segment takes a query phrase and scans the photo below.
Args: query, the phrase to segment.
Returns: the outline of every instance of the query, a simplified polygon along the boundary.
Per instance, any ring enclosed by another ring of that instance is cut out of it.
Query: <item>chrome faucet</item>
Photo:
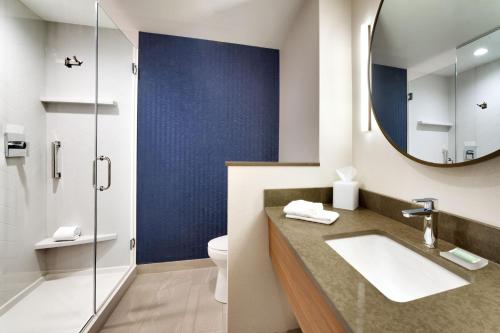
[[[422,216],[424,219],[424,245],[430,248],[435,248],[436,246],[435,226],[433,222],[433,215],[436,211],[434,209],[434,205],[437,199],[429,198],[425,198],[421,199],[415,199],[411,201],[414,203],[419,203],[423,204],[423,207],[414,209],[403,210],[402,213],[405,218],[418,217]]]

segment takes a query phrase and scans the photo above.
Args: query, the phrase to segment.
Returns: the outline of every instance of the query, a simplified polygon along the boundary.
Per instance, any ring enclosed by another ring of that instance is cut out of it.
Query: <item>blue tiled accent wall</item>
[[[373,107],[376,113],[378,121],[382,124],[384,129],[398,147],[405,152],[407,151],[407,70],[383,65],[374,64],[372,68],[372,91]]]
[[[138,133],[137,154],[137,260],[138,264],[202,258],[207,258],[207,243],[210,239],[227,233],[227,171],[224,161],[278,161],[279,101],[279,50],[188,38],[146,33],[140,33],[139,42]]]

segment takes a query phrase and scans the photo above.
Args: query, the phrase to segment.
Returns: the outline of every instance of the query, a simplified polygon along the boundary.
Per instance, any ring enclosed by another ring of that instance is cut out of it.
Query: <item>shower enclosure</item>
[[[0,126],[4,147],[0,163],[0,332],[79,332],[99,310],[133,268],[135,260],[135,116],[136,74],[133,66],[135,53],[132,45],[97,3],[86,0],[59,1],[47,0],[0,0],[0,62]],[[74,240],[55,241],[52,236],[57,229],[64,226],[78,227],[82,234]]]

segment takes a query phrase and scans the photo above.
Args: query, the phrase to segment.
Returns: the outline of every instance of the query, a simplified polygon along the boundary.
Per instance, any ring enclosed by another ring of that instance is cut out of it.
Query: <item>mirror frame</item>
[[[443,164],[426,161],[411,155],[401,149],[392,139],[381,125],[381,123],[373,106],[372,79],[371,71],[372,67],[372,53],[373,41],[376,31],[377,25],[381,11],[386,0],[381,0],[377,11],[370,38],[368,66],[368,83],[371,113],[374,117],[382,133],[388,142],[401,154],[411,160],[421,164],[433,167],[446,168],[454,168],[477,164],[494,158],[500,156],[500,148],[497,150],[489,154],[470,161],[450,164]]]

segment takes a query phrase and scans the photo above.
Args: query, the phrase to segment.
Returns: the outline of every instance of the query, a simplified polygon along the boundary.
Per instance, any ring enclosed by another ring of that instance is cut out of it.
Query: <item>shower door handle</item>
[[[101,155],[98,158],[99,161],[106,161],[108,164],[108,173],[107,182],[107,186],[100,186],[98,187],[99,191],[104,191],[109,189],[111,185],[111,161],[109,157]],[[96,169],[95,171],[97,171]]]

